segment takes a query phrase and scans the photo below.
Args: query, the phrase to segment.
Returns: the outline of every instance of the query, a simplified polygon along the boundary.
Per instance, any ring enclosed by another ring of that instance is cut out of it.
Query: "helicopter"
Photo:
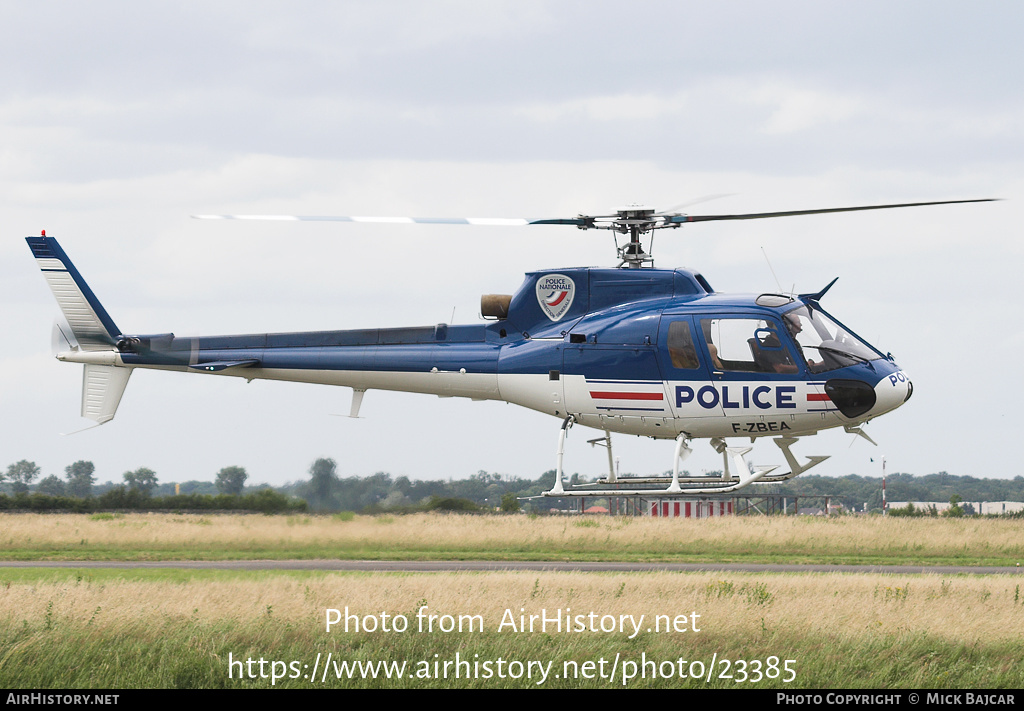
[[[140,368],[343,386],[353,389],[349,417],[357,417],[366,391],[377,389],[509,402],[559,418],[555,484],[543,496],[578,497],[633,495],[657,498],[731,493],[753,484],[786,481],[829,459],[819,454],[802,461],[790,449],[800,439],[837,427],[874,443],[861,426],[903,405],[913,394],[913,384],[891,355],[878,350],[824,310],[820,302],[837,279],[815,293],[722,294],[698,270],[656,268],[640,238],[693,223],[992,201],[972,199],[722,215],[691,215],[632,204],[605,215],[580,215],[570,218],[434,218],[261,215],[194,215],[199,219],[283,220],[488,225],[562,225],[612,231],[619,263],[615,268],[578,267],[530,271],[515,294],[481,296],[481,324],[194,337],[123,332],[114,322],[56,240],[44,233],[25,238],[64,316],[55,327],[58,361],[84,364],[81,415],[99,426],[113,419],[132,372]],[[676,440],[671,476],[620,478],[614,471],[612,433]],[[562,477],[565,435],[576,424],[604,433],[588,443],[607,448],[609,471],[596,488],[566,487]],[[745,459],[752,446],[729,446],[729,438],[771,438],[781,451],[790,471],[777,473],[778,466],[750,466]],[[697,439],[707,439],[724,460],[721,474],[690,476],[679,469]]]

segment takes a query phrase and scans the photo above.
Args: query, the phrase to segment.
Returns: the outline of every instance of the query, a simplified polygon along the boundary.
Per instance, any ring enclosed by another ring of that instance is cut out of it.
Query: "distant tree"
[[[9,466],[6,473],[6,478],[10,480],[12,484],[12,491],[15,495],[28,493],[29,485],[37,478],[40,472],[39,468],[34,462],[30,462],[26,460],[22,460]]]
[[[149,496],[153,489],[157,484],[157,477],[154,471],[145,467],[141,467],[133,472],[125,472],[123,478],[128,485],[130,490],[139,492],[142,496]]]
[[[500,507],[502,512],[509,513],[518,512],[521,507],[518,499],[515,493],[509,492],[502,495]]]
[[[915,507],[912,502],[908,502],[906,507],[898,508],[888,508],[888,515],[899,517],[923,517],[932,515],[928,509]]]
[[[231,466],[220,469],[216,477],[216,485],[221,494],[241,495],[245,482],[248,477],[246,470],[242,467],[236,466]]]
[[[434,496],[425,504],[425,509],[429,511],[475,512],[480,511],[480,506],[474,502],[468,499],[447,497],[443,498]]]
[[[41,494],[52,496],[66,496],[66,491],[65,482],[53,474],[40,480],[36,487],[36,491]]]
[[[189,480],[184,482],[179,482],[178,485],[181,494],[185,495],[190,494],[208,494],[213,495],[220,492],[214,483],[207,481]]]
[[[307,490],[307,499],[312,510],[329,510],[334,508],[334,490],[338,482],[336,471],[336,462],[330,458],[319,458],[311,466],[309,471],[311,478]]]
[[[79,460],[65,468],[65,474],[68,481],[67,486],[67,494],[74,497],[85,498],[92,494],[92,487],[95,482],[95,478],[94,474],[95,468],[94,464],[90,461]]]
[[[950,507],[944,512],[947,517],[962,517],[964,514],[964,510],[958,505],[963,499],[958,495],[954,494],[949,498]]]

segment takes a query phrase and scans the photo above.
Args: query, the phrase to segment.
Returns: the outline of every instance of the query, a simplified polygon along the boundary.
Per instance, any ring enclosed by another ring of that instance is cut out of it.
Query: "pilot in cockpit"
[[[804,354],[802,345],[797,337],[803,330],[800,318],[794,313],[789,313],[783,316],[783,321],[792,338],[798,349],[804,357],[810,367],[814,367],[821,364],[809,358]]]

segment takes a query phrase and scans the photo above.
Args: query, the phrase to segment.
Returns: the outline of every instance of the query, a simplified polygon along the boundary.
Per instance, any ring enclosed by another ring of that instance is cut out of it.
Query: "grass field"
[[[964,576],[857,574],[622,573],[345,573],[3,568],[0,561],[0,686],[7,688],[477,687],[670,688],[1024,688],[1024,575]],[[1021,522],[996,520],[848,519],[771,518],[696,521],[453,516],[311,517],[144,515],[108,516],[17,515],[3,517],[0,559],[304,558],[531,559],[1011,564],[1022,557]],[[520,629],[521,616],[545,615],[581,626]],[[346,610],[355,616],[326,630],[327,610]]]
[[[390,574],[245,573],[162,571],[17,571],[0,569],[0,685],[10,688],[228,687],[515,687],[536,685],[540,678],[505,678],[473,679],[435,678],[435,663],[455,660],[551,663],[543,687],[665,687],[892,688],[1022,688],[1024,675],[1020,662],[1024,604],[1016,575],[987,578],[842,574],[821,575],[504,573]],[[407,662],[406,679],[349,679],[332,665],[326,678],[308,679],[318,654],[342,662]],[[521,615],[541,614],[587,615],[587,631],[520,630]],[[263,659],[267,678],[238,680],[244,669],[237,664],[229,679],[229,660]],[[394,628],[399,614],[409,623],[405,632],[363,631],[362,625],[381,626],[381,613],[387,613]],[[327,609],[358,615],[346,634],[343,622],[326,631]],[[572,670],[592,661],[596,679],[563,678],[567,661]],[[620,631],[608,622],[621,616],[644,617],[639,634],[631,621]],[[588,631],[591,611],[609,630]],[[678,678],[681,658],[684,673],[700,673],[702,680]],[[419,632],[418,610],[434,630]],[[754,684],[754,660],[760,660],[762,678]],[[778,657],[776,679],[770,679],[772,657]],[[610,679],[596,675],[602,658]],[[749,679],[740,683],[740,660]],[[418,669],[430,678],[407,678]],[[646,657],[648,678],[639,678]],[[617,675],[609,673],[618,654]],[[287,678],[302,664],[299,678]],[[782,673],[788,659],[793,674]]]
[[[800,563],[1013,565],[1024,560],[1024,520],[849,517],[734,517],[702,520],[645,518],[486,516],[421,514],[405,516],[301,516],[130,514],[125,516],[22,514],[6,516],[0,534],[0,560],[189,560],[255,559],[584,560]]]

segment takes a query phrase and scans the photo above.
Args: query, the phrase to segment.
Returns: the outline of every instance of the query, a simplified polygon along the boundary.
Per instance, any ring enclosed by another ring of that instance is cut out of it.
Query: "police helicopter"
[[[555,484],[546,496],[603,496],[628,494],[649,497],[729,493],[755,483],[779,482],[798,476],[829,457],[811,456],[802,462],[791,450],[797,440],[836,426],[872,441],[860,427],[871,419],[898,408],[912,396],[912,382],[891,356],[872,346],[824,310],[820,303],[835,280],[814,294],[722,294],[700,273],[686,268],[656,269],[640,238],[687,224],[985,201],[989,199],[941,201],[743,214],[691,215],[632,205],[610,214],[548,219],[357,217],[250,215],[196,215],[201,218],[492,225],[563,225],[612,231],[619,260],[618,267],[548,269],[531,272],[513,295],[484,295],[481,299],[482,324],[198,337],[124,332],[113,321],[56,240],[44,234],[25,238],[64,315],[55,332],[58,360],[84,364],[81,415],[100,425],[112,420],[132,371],[141,368],[344,386],[353,389],[350,416],[357,417],[366,391],[380,389],[509,402],[559,418]],[[611,447],[612,433],[676,440],[671,477],[616,478]],[[597,488],[565,488],[561,469],[566,433],[575,423],[604,433],[589,442],[607,447],[610,472]],[[722,475],[683,476],[679,469],[696,439],[706,439],[724,457]],[[727,445],[728,438],[771,438],[782,452],[790,471],[777,473],[778,466],[749,466],[745,458],[752,447]]]

